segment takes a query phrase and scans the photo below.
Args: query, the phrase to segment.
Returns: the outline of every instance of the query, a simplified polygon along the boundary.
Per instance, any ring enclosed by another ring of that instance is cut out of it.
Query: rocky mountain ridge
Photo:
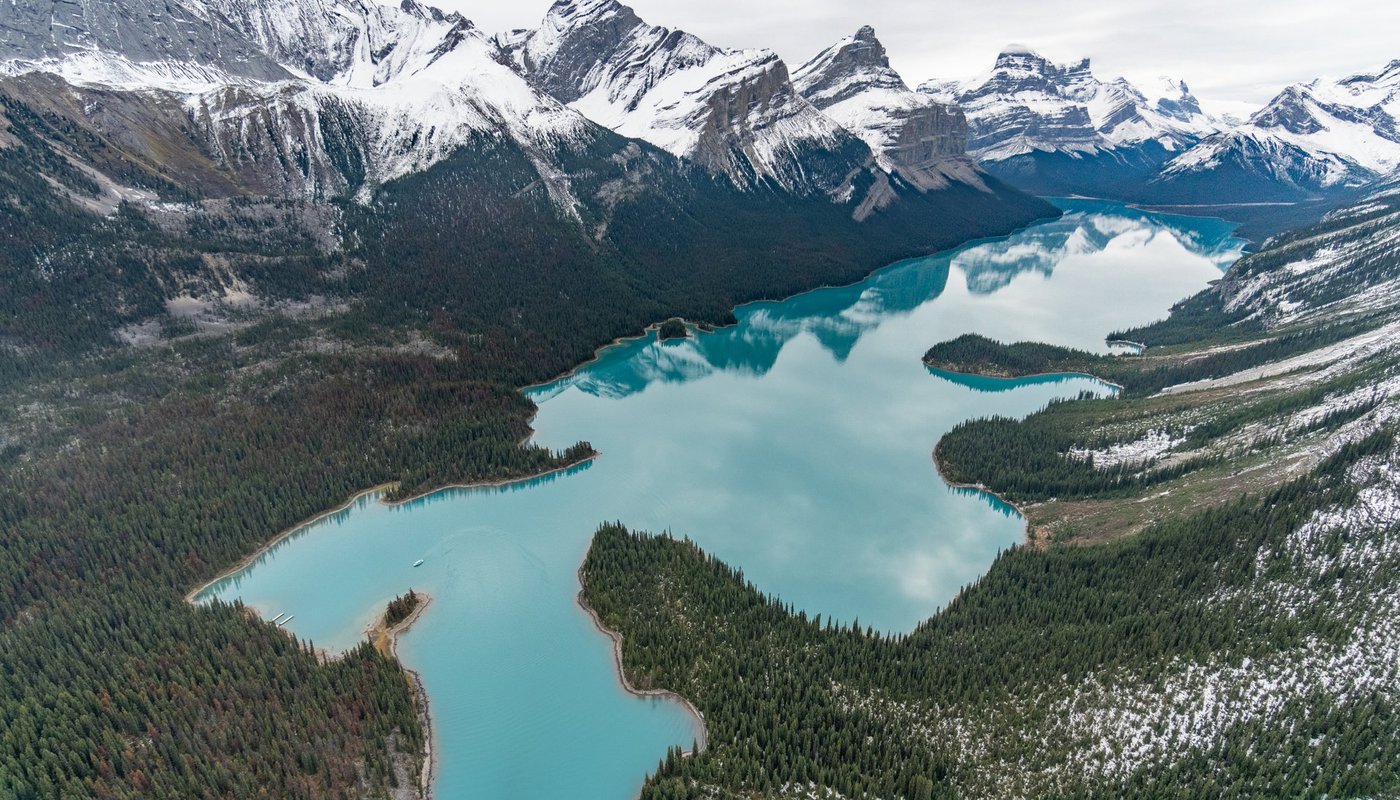
[[[807,61],[794,72],[794,86],[812,105],[862,138],[875,154],[882,167],[923,188],[942,188],[951,176],[964,182],[977,179],[966,153],[968,131],[966,117],[958,107],[911,90],[898,73],[891,68],[887,54],[871,26],[865,26]]]
[[[919,87],[922,92],[957,103],[969,117],[969,151],[984,161],[1001,161],[1037,151],[1087,154],[1154,143],[1169,151],[1179,150],[1217,128],[1182,81],[1164,78],[1161,96],[1153,99],[1125,79],[1101,80],[1092,72],[1089,59],[1060,65],[1024,46],[1012,45],[1003,50],[988,73],[964,82],[927,82]]]
[[[1377,71],[1353,75],[1335,81],[1319,79],[1286,87],[1245,123],[1208,137],[1175,158],[1162,170],[1161,183],[1180,186],[1207,180],[1214,174],[1232,174],[1236,181],[1260,184],[1272,190],[1272,199],[1348,192],[1376,181],[1400,166],[1400,60],[1394,60]]]
[[[1400,60],[1376,70],[1336,80],[1317,79],[1287,87],[1246,120],[1208,114],[1183,80],[1165,77],[1142,87],[1122,78],[1104,80],[1094,75],[1088,58],[1061,65],[1024,46],[1007,46],[987,73],[966,81],[925,81],[919,91],[961,108],[968,120],[968,150],[991,174],[1039,194],[1086,194],[1138,202],[1214,209],[1244,217],[1269,216],[1259,204],[1269,203],[1321,208],[1350,199],[1400,164]],[[1280,219],[1262,226],[1269,231],[1310,218],[1279,210]]]
[[[686,32],[648,24],[617,0],[561,0],[552,5],[538,28],[497,37],[504,54],[533,85],[594,121],[627,136],[641,139],[749,187],[769,180],[789,191],[847,192],[851,173],[863,170],[870,156],[857,137],[812,106],[793,87],[786,63],[769,50],[731,50],[715,47]]]
[[[414,230],[411,263],[461,260],[463,250],[519,228],[521,238],[567,243],[567,264],[592,251],[615,250],[643,270],[688,262],[686,252],[662,258],[654,244],[690,242],[717,262],[711,236],[727,230],[737,252],[799,237],[807,246],[828,235],[843,264],[875,247],[891,258],[957,243],[957,233],[981,235],[1055,212],[1051,206],[982,176],[970,162],[924,181],[888,170],[861,140],[797,94],[780,59],[764,51],[728,51],[642,23],[623,6],[609,2],[557,3],[550,24],[583,39],[617,28],[625,37],[603,37],[617,53],[651,54],[653,68],[607,70],[605,62],[581,57],[593,72],[575,91],[542,68],[521,69],[506,46],[465,19],[409,0],[390,5],[358,0],[144,0],[123,6],[122,20],[169,19],[194,28],[178,47],[165,25],[122,27],[123,35],[31,59],[15,46],[0,51],[0,205],[13,255],[0,264],[32,279],[37,258],[59,274],[82,274],[97,267],[64,250],[63,230],[149,228],[176,231],[287,220],[288,238],[315,241],[321,257],[342,257],[393,226]],[[258,297],[321,280],[307,274],[271,289],[223,258],[190,258],[182,241],[171,271],[153,268],[136,282],[160,276],[143,302],[95,299],[94,325],[109,332],[147,324],[160,306],[154,299],[216,306],[231,297]],[[628,102],[658,110],[656,89],[695,78],[701,85],[669,118],[694,144],[682,156],[589,119],[575,107],[587,93],[631,92]],[[204,53],[258,53],[259,59],[222,64]],[[549,64],[566,76],[567,50],[556,48]],[[250,230],[226,237],[243,245],[263,235]],[[246,204],[275,206],[259,215],[237,211]],[[714,283],[745,285],[733,275]],[[789,291],[806,286],[793,275]]]
[[[1034,194],[1089,194],[1132,201],[1263,213],[1258,203],[1328,204],[1347,198],[1400,164],[1400,62],[1337,81],[1316,80],[1288,87],[1242,125],[1208,115],[1183,81],[1166,77],[1150,86],[1096,76],[1088,59],[1059,64],[1024,46],[1008,46],[984,75],[965,81],[925,81],[915,92],[894,69],[874,30],[865,26],[792,70],[773,51],[718,48],[687,32],[649,24],[618,0],[558,0],[536,28],[488,37],[465,17],[412,0],[387,5],[369,0],[145,0],[115,5],[76,0],[55,5],[15,4],[13,19],[0,28],[0,72],[14,77],[13,92],[44,105],[94,109],[76,117],[147,150],[205,151],[204,158],[256,191],[303,197],[370,197],[382,183],[429,168],[479,136],[506,137],[531,156],[553,201],[566,211],[584,202],[572,195],[556,149],[584,147],[605,129],[650,144],[741,188],[827,198],[864,220],[907,195],[960,185],[984,187],[981,169]],[[35,75],[53,72],[67,84],[55,90]],[[118,130],[150,123],[159,131]],[[173,146],[170,136],[198,139]]]
[[[559,0],[538,28],[489,38],[464,17],[409,0],[391,6],[368,0],[178,0],[124,4],[119,12],[85,1],[75,5],[76,31],[39,48],[32,43],[49,21],[37,6],[27,8],[21,25],[0,41],[0,72],[14,77],[14,92],[24,97],[40,73],[54,73],[67,83],[68,107],[99,95],[109,107],[143,108],[141,116],[112,112],[103,117],[108,134],[119,118],[137,126],[159,119],[160,134],[127,132],[133,144],[179,133],[200,141],[176,150],[202,150],[219,171],[238,174],[253,191],[308,197],[354,196],[366,201],[382,183],[429,168],[478,136],[506,137],[530,155],[552,197],[566,211],[581,202],[570,194],[556,149],[582,147],[599,136],[596,125],[644,141],[749,191],[767,187],[796,196],[824,196],[863,220],[896,202],[902,194],[944,189],[956,183],[986,189],[975,164],[962,158],[962,129],[957,113],[905,90],[901,102],[916,110],[898,146],[849,128],[808,101],[793,84],[786,64],[771,51],[720,49],[682,31],[649,25],[616,0]]]

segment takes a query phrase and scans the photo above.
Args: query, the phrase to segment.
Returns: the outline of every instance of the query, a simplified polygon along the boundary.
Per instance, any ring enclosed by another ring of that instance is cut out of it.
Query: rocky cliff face
[[[107,137],[118,137],[173,180],[207,188],[236,184],[246,192],[296,197],[368,196],[382,182],[426,169],[482,135],[508,139],[536,157],[541,173],[554,173],[553,150],[589,141],[598,134],[584,118],[531,87],[512,69],[497,62],[497,47],[466,20],[407,0],[394,7],[363,0],[174,0],[149,8],[135,4],[74,4],[87,26],[115,25],[119,33],[78,39],[94,48],[50,63],[23,59],[31,46],[0,46],[0,71],[13,75],[10,92]],[[36,78],[45,69],[64,79],[53,87]],[[566,190],[556,196],[564,208],[574,205]],[[146,62],[152,54],[182,60]],[[137,26],[143,13],[152,24]]]
[[[369,88],[424,69],[459,45],[474,27],[462,16],[408,0],[392,6],[366,0],[205,0],[220,11],[236,29],[289,69],[325,83]]]
[[[967,124],[961,109],[910,89],[889,64],[887,53],[871,27],[865,26],[808,61],[795,72],[794,87],[813,105],[864,140],[887,170],[896,171],[921,188],[933,188],[945,185],[949,174],[970,175],[966,160]]]
[[[647,24],[615,0],[558,0],[538,28],[489,39],[464,18],[409,0],[393,5],[367,0],[139,0],[121,5],[76,1],[54,7],[81,24],[50,29],[36,2],[25,3],[19,26],[0,29],[0,73],[15,78],[9,89],[41,106],[52,106],[36,76],[41,69],[56,73],[66,98],[54,112],[104,136],[122,139],[155,173],[225,191],[320,199],[347,195],[367,201],[384,182],[427,169],[483,136],[508,140],[528,157],[555,203],[573,215],[588,204],[571,190],[563,155],[600,142],[601,125],[629,138],[647,141],[744,189],[762,188],[844,204],[856,219],[865,219],[911,192],[946,188],[955,182],[986,189],[973,163],[961,158],[967,129],[957,109],[907,89],[868,28],[808,66],[809,92],[829,114],[802,96],[782,60],[770,51],[720,49],[684,32]]]
[[[242,80],[273,81],[291,78],[291,74],[215,10],[198,3],[181,4],[162,0],[54,0],[50,2],[8,2],[0,26],[0,64],[7,73],[37,68],[77,77],[101,78],[136,85],[157,80],[197,84]]]
[[[730,50],[714,47],[690,34],[644,23],[631,9],[613,0],[560,0],[551,7],[539,28],[498,37],[503,53],[534,85],[599,123],[627,136],[643,139],[747,187],[768,181],[793,192],[840,192],[853,172],[860,170],[871,155],[858,138],[813,107],[793,88],[785,63],[768,50]]]
[[[1218,123],[1207,115],[1182,81],[1162,77],[1146,91],[1123,79],[1103,80],[1094,75],[1088,58],[1060,65],[1024,46],[1011,45],[998,55],[990,71],[968,81],[927,81],[918,91],[961,108],[968,119],[968,151],[990,173],[1034,193],[1050,195],[1079,194],[1142,200],[1145,186],[1157,175],[1163,164],[1217,129]]]

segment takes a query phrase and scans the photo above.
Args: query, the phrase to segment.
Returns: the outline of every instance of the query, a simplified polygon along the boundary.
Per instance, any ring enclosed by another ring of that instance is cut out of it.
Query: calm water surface
[[[932,469],[931,450],[940,436],[963,419],[990,414],[1026,415],[1054,398],[1105,387],[1087,378],[951,381],[924,368],[919,357],[934,342],[972,331],[1007,341],[1028,339],[1103,351],[1105,332],[1162,317],[1173,302],[1203,287],[1239,255],[1240,244],[1222,221],[1150,214],[1103,202],[1065,201],[1066,216],[1009,237],[891,266],[858,285],[739,308],[739,325],[679,342],[633,341],[610,348],[575,375],[529,392],[539,405],[536,441],[557,448],[587,439],[604,454],[590,466],[504,489],[448,490],[394,509],[369,498],[288,538],[247,569],[208,588],[201,598],[241,599],[267,617],[291,611],[290,630],[332,650],[352,646],[389,599],[411,587],[429,592],[435,601],[399,646],[404,662],[421,673],[430,698],[440,756],[435,788],[439,798],[631,798],[670,744],[690,745],[697,731],[678,703],[630,697],[619,686],[608,642],[576,604],[577,570],[598,523],[617,519],[632,527],[687,535],[769,591],[804,609],[893,631],[910,630],[983,572],[998,552],[1023,538],[1023,521],[996,500],[947,488]]]

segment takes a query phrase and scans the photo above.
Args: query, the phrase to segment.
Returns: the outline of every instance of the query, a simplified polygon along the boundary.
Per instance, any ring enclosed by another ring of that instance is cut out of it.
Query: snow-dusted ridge
[[[1243,124],[1207,138],[1169,163],[1163,171],[1163,180],[1177,180],[1234,164],[1312,192],[1362,186],[1400,167],[1400,58],[1375,71],[1333,80],[1318,79],[1289,86]]]
[[[0,69],[9,74],[38,70],[77,75],[91,80],[148,81],[176,81],[185,86],[196,80],[243,81],[274,81],[292,77],[284,67],[243,36],[223,17],[199,0],[188,2],[166,2],[162,0],[71,0],[61,3],[7,2],[0,28]]]
[[[732,178],[739,186],[767,180],[794,191],[838,191],[849,169],[814,174],[806,158],[813,152],[846,153],[847,168],[857,167],[868,154],[854,135],[812,106],[792,86],[786,64],[768,49],[734,50],[713,46],[688,33],[648,24],[617,0],[557,0],[536,29],[501,35],[496,40],[504,53],[533,84],[593,120],[624,135],[643,140]]]
[[[453,46],[416,71],[405,71],[384,82],[370,86],[307,82],[253,88],[240,93],[217,90],[190,96],[185,101],[192,116],[217,130],[258,135],[243,124],[250,114],[267,115],[284,122],[276,127],[288,131],[303,129],[314,134],[322,130],[325,115],[350,118],[365,151],[367,171],[365,187],[429,168],[477,135],[508,136],[528,152],[547,151],[560,144],[581,140],[589,135],[590,127],[585,119],[531,89],[517,74],[494,60],[494,48],[476,29],[466,28]],[[306,148],[319,147],[319,135],[307,138]],[[351,67],[342,77],[354,75],[358,67]],[[301,124],[287,124],[290,119],[302,120]]]
[[[1039,151],[1090,154],[1154,142],[1169,152],[1182,149],[1218,129],[1218,123],[1205,113],[1183,81],[1163,77],[1149,94],[1122,78],[1104,81],[1093,74],[1088,58],[1071,64],[1057,64],[1023,45],[1009,45],[998,55],[990,71],[967,81],[927,81],[918,88],[923,93],[962,106],[970,126],[969,151],[984,161],[999,161]]]
[[[222,52],[263,53],[251,68],[236,59],[229,64],[195,54],[184,59],[143,61],[131,57],[158,49],[137,38],[120,39],[108,51],[106,39],[91,47],[34,59],[10,58],[0,63],[0,71],[13,75],[41,71],[55,73],[73,85],[169,94],[169,104],[180,104],[227,163],[238,163],[270,148],[304,163],[300,193],[314,195],[370,191],[375,184],[428,168],[477,136],[507,136],[543,162],[554,147],[586,139],[593,129],[583,117],[530,86],[516,71],[498,62],[496,45],[466,19],[407,0],[393,7],[366,0],[185,0],[185,5],[166,4],[148,13],[176,17],[193,27],[207,26]],[[327,131],[350,130],[364,163],[359,186],[331,166]],[[557,197],[564,207],[572,204],[568,197]]]
[[[301,194],[352,193],[365,197],[377,184],[430,166],[479,135],[509,137],[544,165],[551,149],[596,138],[597,125],[652,144],[747,189],[767,186],[798,195],[826,195],[861,219],[895,201],[901,191],[942,189],[955,182],[986,188],[974,163],[962,158],[966,130],[959,112],[904,85],[883,60],[883,49],[874,41],[880,75],[838,98],[822,97],[825,113],[794,86],[786,64],[772,50],[719,48],[683,31],[647,24],[617,0],[558,0],[537,29],[488,37],[465,18],[413,0],[134,0],[115,10],[98,0],[75,0],[75,32],[35,45],[53,29],[46,12],[26,11],[18,28],[0,30],[0,74],[55,73],[72,86],[169,95],[204,131],[216,151],[235,161],[269,157],[304,173]],[[356,152],[351,169],[337,168],[328,135],[352,138]]]
[[[814,56],[794,72],[793,83],[799,93],[833,120],[860,137],[875,154],[882,169],[898,173],[921,188],[942,188],[955,168],[965,181],[976,180],[960,161],[966,158],[967,123],[961,109],[910,89],[891,67],[884,47],[868,25]]]

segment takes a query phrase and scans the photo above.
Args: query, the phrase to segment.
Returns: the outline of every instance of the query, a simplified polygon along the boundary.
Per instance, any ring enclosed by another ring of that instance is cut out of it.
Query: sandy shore
[[[696,722],[698,731],[695,744],[698,751],[703,752],[708,747],[708,733],[703,714],[694,705],[690,700],[675,692],[663,689],[640,689],[632,684],[626,674],[623,661],[622,646],[623,638],[620,632],[607,627],[596,612],[585,600],[582,585],[584,578],[582,566],[578,572],[580,590],[576,597],[577,604],[589,617],[598,631],[612,640],[615,671],[621,686],[629,693],[638,697],[659,697],[677,701],[683,705]],[[688,756],[695,754],[687,749],[683,754]]]

